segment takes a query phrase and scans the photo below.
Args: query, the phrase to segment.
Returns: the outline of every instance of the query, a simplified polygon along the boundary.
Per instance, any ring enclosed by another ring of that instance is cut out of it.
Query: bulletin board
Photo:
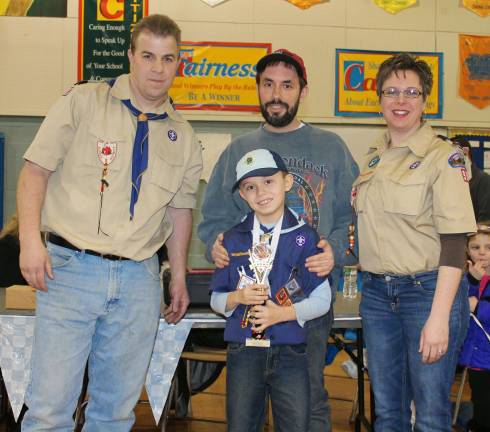
[[[449,137],[462,137],[470,142],[472,149],[472,159],[475,164],[489,174],[490,174],[490,130],[478,129],[459,129],[451,128],[449,131]]]

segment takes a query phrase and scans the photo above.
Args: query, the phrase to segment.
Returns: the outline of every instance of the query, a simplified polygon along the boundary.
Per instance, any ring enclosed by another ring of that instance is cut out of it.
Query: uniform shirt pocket
[[[422,207],[426,191],[425,180],[422,176],[415,176],[411,176],[398,178],[387,178],[382,183],[382,195],[383,207],[386,212],[412,216],[416,216],[420,214]]]
[[[150,180],[151,183],[173,194],[177,192],[182,183],[184,175],[184,164],[183,151],[180,152],[173,148],[171,149],[158,149],[155,153]]]
[[[83,161],[86,166],[98,169],[102,169],[106,162],[110,170],[119,171],[124,158],[122,153],[128,151],[125,138],[117,134],[108,133],[102,129],[95,127],[90,127],[88,132],[87,147],[84,148],[79,160]],[[132,142],[131,144],[131,153],[132,151]]]

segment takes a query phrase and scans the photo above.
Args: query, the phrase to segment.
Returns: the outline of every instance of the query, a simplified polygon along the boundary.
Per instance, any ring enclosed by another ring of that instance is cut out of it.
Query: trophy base
[[[266,347],[270,347],[270,340],[268,339],[262,339],[246,338],[246,344],[244,344],[248,347],[261,347],[265,348]]]

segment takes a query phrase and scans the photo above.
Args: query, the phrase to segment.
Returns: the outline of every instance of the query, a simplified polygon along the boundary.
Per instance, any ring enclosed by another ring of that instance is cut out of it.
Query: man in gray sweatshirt
[[[348,226],[352,220],[352,210],[350,204],[350,194],[353,181],[358,176],[359,170],[344,142],[338,135],[302,122],[296,117],[299,105],[308,92],[306,67],[300,56],[284,49],[279,49],[258,61],[256,79],[261,110],[265,123],[256,130],[234,139],[221,155],[215,166],[208,184],[202,210],[203,220],[198,229],[199,237],[207,246],[207,258],[221,268],[229,263],[226,251],[222,246],[222,233],[237,224],[250,210],[246,202],[242,200],[237,192],[231,193],[236,177],[235,168],[238,161],[244,154],[254,149],[265,148],[277,152],[284,160],[289,171],[294,176],[294,185],[287,197],[287,205],[315,229],[322,238],[318,245],[324,252],[308,259],[306,265],[309,270],[323,276],[332,272],[333,287],[336,291],[336,280],[345,259],[345,252],[348,247]],[[311,402],[310,432],[331,431],[330,407],[323,379],[327,339],[333,322],[332,307],[328,314],[307,323],[307,349],[310,380]]]

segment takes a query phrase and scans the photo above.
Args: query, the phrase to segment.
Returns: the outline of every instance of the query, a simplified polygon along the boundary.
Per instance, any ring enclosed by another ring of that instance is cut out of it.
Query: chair
[[[456,425],[460,408],[462,396],[467,376],[467,367],[465,367],[462,372],[461,379],[456,396],[455,407],[452,422],[452,426]]]
[[[226,349],[194,346],[193,351],[183,351],[180,358],[185,362],[186,376],[186,382],[188,387],[189,395],[188,408],[187,412],[189,417],[193,417],[192,399],[191,372],[191,361],[210,362],[219,363],[226,366]],[[170,393],[164,413],[165,417],[164,424],[166,423],[168,413],[171,399],[175,402],[178,392],[178,385],[175,375],[174,377]],[[269,401],[266,407],[265,416],[265,425],[272,425],[272,418]],[[162,432],[164,432],[164,428],[162,426]]]
[[[80,432],[82,429],[84,421],[84,412],[86,405],[88,401],[87,399],[88,381],[88,363],[87,363],[84,374],[81,392],[78,400],[76,410],[74,416],[74,432]]]
[[[193,351],[182,351],[181,359],[185,362],[186,374],[186,379],[188,387],[189,395],[188,410],[188,414],[191,418],[193,414],[192,407],[192,398],[191,375],[191,361],[198,361],[220,363],[226,366],[226,349],[222,349],[203,347],[194,347]]]
[[[335,355],[326,363],[326,367],[333,362],[337,353],[343,350],[348,354],[350,358],[341,364],[341,368],[349,378],[357,380],[358,368],[357,363],[353,361],[356,351],[355,345],[356,341],[356,337],[355,333],[345,331],[340,333],[334,330],[330,333],[328,348],[331,352],[334,349],[330,347],[335,347],[336,351]],[[331,399],[341,400],[348,402],[352,402],[352,406],[349,421],[354,422],[358,413],[358,397],[359,399],[358,387],[356,386],[354,398],[352,400],[334,396],[330,396]],[[364,365],[366,365],[366,357],[364,352]]]

